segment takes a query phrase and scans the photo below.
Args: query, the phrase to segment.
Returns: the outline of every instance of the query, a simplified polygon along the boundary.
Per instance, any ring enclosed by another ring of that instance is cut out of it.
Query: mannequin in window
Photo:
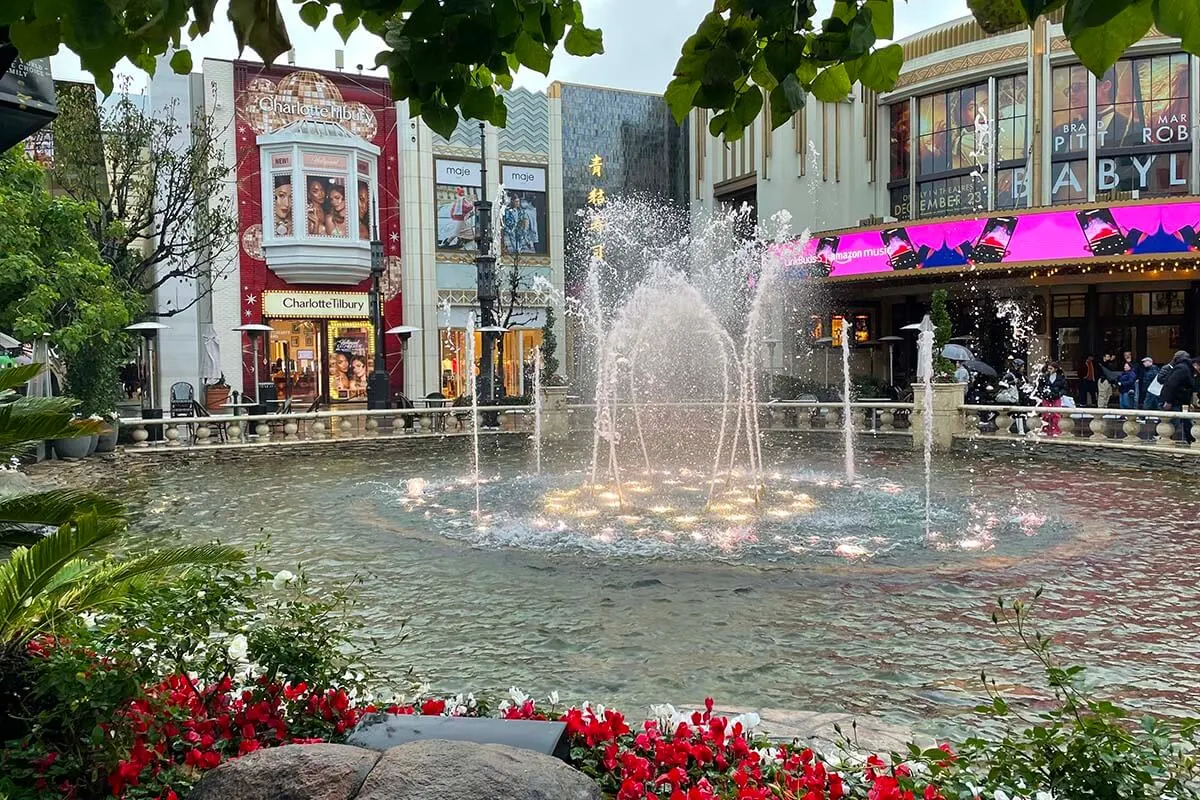
[[[307,182],[307,233],[311,236],[326,235],[326,213],[327,193],[325,181],[320,178],[310,177]]]
[[[276,176],[273,194],[274,230],[275,236],[292,236],[292,188],[290,176]]]
[[[329,236],[344,238],[348,235],[347,210],[345,187],[339,182],[331,180],[328,192],[327,210],[325,224],[325,233]]]

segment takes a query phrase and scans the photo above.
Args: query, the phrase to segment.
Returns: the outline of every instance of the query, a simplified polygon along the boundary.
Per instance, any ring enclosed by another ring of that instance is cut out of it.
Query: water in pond
[[[379,454],[262,455],[247,461],[178,463],[139,478],[131,493],[147,513],[138,516],[137,535],[158,541],[170,530],[189,542],[212,539],[248,545],[272,534],[271,567],[305,562],[314,578],[334,585],[357,573],[369,576],[361,595],[363,617],[379,633],[408,618],[411,636],[388,654],[390,668],[413,666],[443,690],[520,687],[635,708],[657,702],[690,702],[711,694],[730,704],[870,712],[897,722],[951,721],[979,701],[978,670],[996,671],[1020,693],[1034,674],[1011,671],[1024,663],[994,632],[988,617],[993,598],[1047,588],[1042,617],[1070,653],[1116,696],[1163,710],[1183,708],[1200,686],[1200,621],[1196,569],[1200,556],[1200,480],[1177,469],[1164,471],[991,457],[948,457],[934,462],[932,532],[926,537],[923,471],[919,453],[859,453],[856,483],[846,486],[840,449],[766,445],[760,504],[734,480],[717,486],[710,506],[708,472],[629,473],[622,487],[587,488],[591,439],[571,448],[546,450],[542,475],[535,475],[534,455],[512,440],[484,440],[481,520],[475,518],[469,452],[462,441]]]

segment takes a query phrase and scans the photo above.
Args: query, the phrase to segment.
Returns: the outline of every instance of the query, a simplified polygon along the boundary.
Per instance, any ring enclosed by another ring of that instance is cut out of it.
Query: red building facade
[[[335,404],[364,401],[376,345],[369,312],[371,239],[383,242],[386,268],[381,282],[384,328],[401,324],[399,185],[395,111],[386,79],[237,62],[234,66],[235,126],[239,236],[238,275],[242,322],[270,325],[260,349],[259,379],[265,394],[291,398],[296,407],[319,401]],[[394,388],[402,385],[399,343],[389,342],[386,362]],[[244,386],[251,387],[255,378],[250,339],[244,337]]]

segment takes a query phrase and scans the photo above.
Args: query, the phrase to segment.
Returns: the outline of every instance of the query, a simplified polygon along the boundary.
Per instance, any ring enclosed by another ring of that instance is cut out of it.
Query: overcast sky
[[[712,0],[582,0],[587,25],[603,29],[606,54],[585,59],[570,57],[561,48],[555,57],[549,78],[525,69],[516,77],[516,83],[534,89],[543,88],[551,79],[651,92],[663,92],[670,78],[683,41],[694,31],[703,15],[712,8]],[[346,71],[356,71],[356,65],[370,66],[381,46],[377,38],[360,30],[344,45],[327,20],[317,32],[300,22],[297,5],[280,0],[299,66],[334,69],[334,49],[344,49]],[[896,33],[899,38],[967,14],[966,0],[896,0]],[[227,0],[220,0],[211,32],[190,45],[197,70],[203,57],[231,59],[238,57],[233,31],[225,16]],[[52,58],[52,71],[56,78],[90,80],[72,53],[64,52]],[[146,80],[127,62],[117,70],[134,77],[135,86],[143,86]],[[819,13],[827,15],[831,0],[818,1]],[[257,58],[247,50],[246,58]]]

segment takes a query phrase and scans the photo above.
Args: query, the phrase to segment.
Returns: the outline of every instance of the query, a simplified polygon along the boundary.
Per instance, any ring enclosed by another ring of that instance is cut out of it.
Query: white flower
[[[82,612],[80,617],[85,627],[90,630],[96,627],[97,615],[90,612]]]
[[[509,695],[515,706],[519,707],[524,705],[529,700],[529,696],[516,687],[511,687],[509,691]]]
[[[196,595],[197,599],[204,599],[206,596],[206,592],[203,590],[199,590]]]
[[[559,705],[559,694],[556,690],[550,692],[547,699],[549,703],[553,706]]]
[[[740,722],[744,732],[752,732],[761,722],[761,718],[756,712],[750,712],[734,717],[728,721],[729,729]]]
[[[246,638],[243,634],[236,634],[230,641],[227,651],[230,659],[236,662],[242,662],[246,660],[248,655],[248,642]]]
[[[272,581],[272,588],[277,591],[281,590],[291,583],[295,581],[296,577],[293,573],[287,570],[281,570],[274,574]]]
[[[431,683],[423,682],[419,684],[416,695],[414,699],[426,697],[431,693]]]

